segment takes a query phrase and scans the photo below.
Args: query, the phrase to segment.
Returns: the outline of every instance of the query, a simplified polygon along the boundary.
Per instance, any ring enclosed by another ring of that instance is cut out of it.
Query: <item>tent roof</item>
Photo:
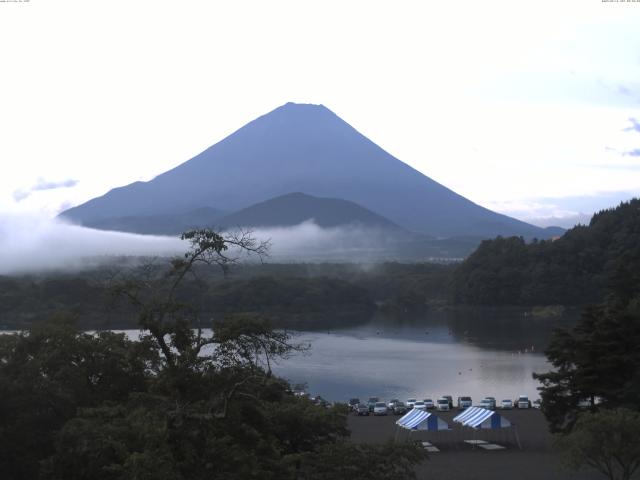
[[[494,411],[479,407],[469,407],[453,419],[456,422],[460,423],[464,426],[468,426],[472,428],[487,428],[491,429],[498,428],[502,428],[511,426],[511,422]]]
[[[413,409],[395,422],[396,424],[402,428],[414,430],[428,430],[432,431],[441,430],[446,430],[450,429],[449,425],[444,421],[432,413],[418,409]]]

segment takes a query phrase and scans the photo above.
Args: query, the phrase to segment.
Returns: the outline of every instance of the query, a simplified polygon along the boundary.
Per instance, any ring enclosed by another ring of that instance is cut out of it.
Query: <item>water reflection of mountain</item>
[[[567,309],[560,315],[549,317],[532,316],[530,309],[502,307],[483,307],[479,308],[461,307],[454,307],[438,311],[431,311],[424,315],[417,316],[405,315],[376,315],[368,326],[373,330],[394,336],[421,338],[429,336],[429,341],[466,343],[483,348],[517,353],[542,352],[548,344],[553,331],[557,328],[571,327],[580,317],[580,309]]]

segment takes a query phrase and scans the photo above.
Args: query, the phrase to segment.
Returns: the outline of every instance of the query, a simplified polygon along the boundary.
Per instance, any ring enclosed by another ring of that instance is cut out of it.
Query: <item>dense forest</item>
[[[429,308],[447,303],[448,285],[453,266],[426,263],[414,264],[391,263],[372,266],[352,264],[240,264],[225,276],[220,270],[196,269],[198,276],[183,282],[178,292],[180,299],[197,310],[200,318],[206,320],[229,314],[251,313],[268,317],[275,327],[306,329],[323,328],[361,323],[369,319],[376,310],[406,313],[423,313]],[[160,269],[167,261],[146,259],[138,264],[103,267],[77,272],[61,272],[13,277],[0,277],[0,327],[12,329],[24,328],[57,312],[65,312],[75,318],[83,328],[130,328],[136,326],[135,310],[128,302],[114,294],[113,288],[119,280],[132,276],[147,274],[150,269]]]
[[[520,237],[498,238],[482,242],[478,249],[454,271],[452,289],[452,300],[456,303],[480,305],[580,305],[602,302],[611,282],[638,282],[640,278],[640,199],[635,199],[621,204],[617,208],[601,211],[593,216],[588,226],[576,226],[557,239],[527,243]]]

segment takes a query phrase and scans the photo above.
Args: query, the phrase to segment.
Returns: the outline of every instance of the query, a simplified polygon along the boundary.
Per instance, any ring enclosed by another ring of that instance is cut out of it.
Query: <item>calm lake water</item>
[[[360,327],[318,332],[296,332],[296,341],[311,343],[310,351],[281,362],[275,369],[276,373],[294,383],[307,383],[310,395],[320,394],[326,399],[345,401],[352,396],[365,400],[371,395],[386,400],[393,398],[436,398],[443,395],[471,395],[476,403],[485,396],[513,399],[522,394],[534,399],[538,398],[538,382],[532,379],[532,373],[549,371],[549,366],[542,352],[555,326],[566,326],[568,321],[532,321],[512,312],[491,313],[478,316],[477,312],[439,318],[424,318],[401,322],[382,317]]]

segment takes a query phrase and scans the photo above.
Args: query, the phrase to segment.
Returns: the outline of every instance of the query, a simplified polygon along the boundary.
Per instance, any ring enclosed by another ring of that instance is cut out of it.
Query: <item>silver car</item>
[[[414,409],[425,410],[426,410],[426,405],[424,401],[416,401],[414,405]]]
[[[439,398],[436,402],[436,409],[439,411],[447,411],[451,410],[449,400],[446,398]]]
[[[393,408],[392,411],[395,415],[402,415],[406,414],[408,410],[404,403],[400,401],[398,401]]]
[[[376,415],[386,415],[388,414],[388,410],[387,405],[385,402],[378,402],[374,404],[373,414]]]
[[[472,398],[468,396],[459,396],[457,400],[457,406],[459,410],[463,410],[472,406]]]
[[[494,410],[496,405],[495,404],[495,400],[492,399],[488,397],[484,397],[486,398],[482,399],[479,405],[480,407],[485,408],[490,410]]]

